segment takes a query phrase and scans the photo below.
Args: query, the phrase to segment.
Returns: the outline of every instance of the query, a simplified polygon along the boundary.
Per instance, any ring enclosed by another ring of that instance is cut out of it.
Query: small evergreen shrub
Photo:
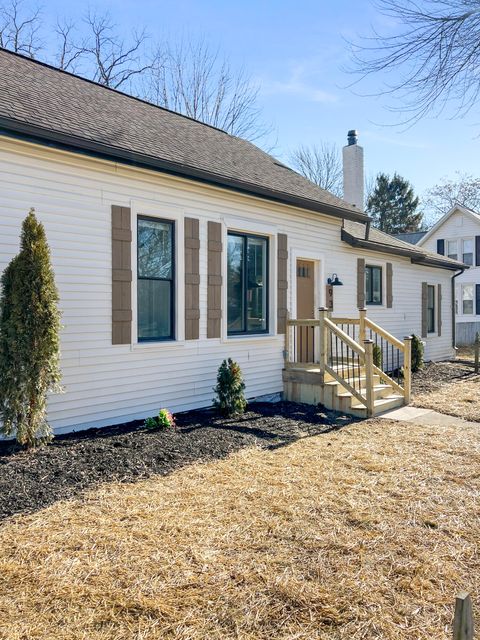
[[[411,368],[412,372],[416,372],[422,368],[424,363],[423,356],[424,358],[424,346],[420,338],[415,335],[412,336],[411,355]]]
[[[59,297],[55,282],[45,230],[31,209],[22,226],[20,252],[11,261],[4,271],[1,280],[0,305],[0,412],[1,432],[7,436],[15,436],[19,444],[30,447],[46,442],[52,438],[52,431],[46,420],[47,393],[60,390],[59,384],[61,376],[59,365],[60,349],[60,313],[58,309]]]
[[[173,428],[176,426],[175,419],[172,413],[168,409],[164,408],[159,411],[158,416],[154,417],[147,417],[144,423],[145,428],[151,429],[162,428],[166,428],[168,427]]]
[[[214,389],[216,396],[213,402],[215,407],[222,415],[227,416],[238,414],[242,414],[245,410],[247,403],[244,394],[245,385],[243,379],[240,366],[229,357],[228,360],[224,360],[219,368],[217,376],[217,384]]]
[[[382,367],[382,351],[380,347],[376,344],[373,347],[373,363],[376,367],[381,369]]]

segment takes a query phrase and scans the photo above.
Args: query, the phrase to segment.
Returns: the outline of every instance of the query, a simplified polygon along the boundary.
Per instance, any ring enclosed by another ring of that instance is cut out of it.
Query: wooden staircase
[[[321,404],[328,408],[359,417],[370,417],[409,403],[410,399],[410,380],[411,338],[407,337],[402,342],[368,319],[365,310],[361,308],[358,319],[344,318],[331,318],[326,309],[320,309],[320,318],[313,320],[287,320],[285,363],[283,374],[284,397],[288,400],[310,404]],[[377,344],[376,355],[377,364],[374,363],[373,346]],[[310,362],[302,362],[307,354]],[[308,348],[304,347],[307,340]]]

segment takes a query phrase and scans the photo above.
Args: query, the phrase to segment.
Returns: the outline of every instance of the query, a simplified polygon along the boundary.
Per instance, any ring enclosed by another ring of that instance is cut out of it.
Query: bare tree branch
[[[376,33],[363,44],[353,45],[354,70],[363,77],[380,73],[390,72],[394,80],[375,95],[390,94],[400,98],[402,106],[392,109],[408,113],[406,122],[414,122],[433,111],[440,112],[448,103],[454,106],[456,116],[464,115],[477,103],[480,91],[480,0],[424,0],[420,3],[416,0],[377,0],[378,10],[401,25],[400,32],[390,37]]]
[[[85,42],[76,43],[74,37],[75,26],[73,22],[62,20],[57,20],[55,31],[59,38],[59,49],[56,55],[55,62],[55,66],[63,70],[74,72],[76,71],[78,61],[87,52]]]
[[[258,89],[244,71],[234,72],[218,51],[210,49],[204,42],[182,41],[175,46],[166,44],[157,48],[152,67],[145,83],[143,94],[145,98],[157,104],[181,113],[224,130],[231,134],[255,140],[267,135],[271,130],[260,121],[260,111],[257,105]]]
[[[93,80],[106,86],[118,89],[127,83],[131,84],[132,78],[142,74],[153,66],[151,62],[146,62],[143,51],[147,38],[145,30],[138,33],[133,33],[131,42],[127,44],[120,36],[115,33],[115,27],[108,14],[99,15],[89,12],[84,20],[89,28],[89,35],[88,42],[85,48],[94,66]]]
[[[10,0],[0,5],[0,47],[35,58],[37,54],[42,48],[42,43],[39,34],[42,24],[41,13],[40,8],[28,9],[24,9],[24,0]]]
[[[290,157],[290,162],[295,169],[311,181],[341,198],[343,192],[342,175],[342,163],[338,147],[333,144],[322,143],[322,144],[309,147],[305,146],[301,146],[292,153]]]

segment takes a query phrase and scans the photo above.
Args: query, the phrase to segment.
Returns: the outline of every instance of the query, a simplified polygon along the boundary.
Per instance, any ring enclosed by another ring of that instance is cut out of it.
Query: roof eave
[[[350,234],[343,228],[341,234],[341,239],[352,246],[378,252],[392,254],[410,258],[413,264],[418,264],[422,266],[429,266],[451,270],[466,269],[470,267],[461,263],[453,263],[427,256],[426,254],[419,255],[419,253],[398,247],[391,246],[373,242],[374,241],[360,239]]]
[[[338,218],[366,222],[370,220],[369,216],[361,212],[356,212],[334,205],[304,198],[283,192],[277,191],[210,172],[190,166],[126,150],[102,143],[32,125],[0,116],[0,134],[52,147],[60,148],[64,150],[83,153],[109,160],[150,169],[236,191]]]

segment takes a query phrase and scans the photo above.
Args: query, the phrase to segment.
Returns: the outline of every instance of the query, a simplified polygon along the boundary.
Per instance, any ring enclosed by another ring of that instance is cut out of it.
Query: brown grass
[[[88,494],[83,501],[60,502],[35,514],[16,518],[0,527],[0,637],[10,640],[138,640],[173,639],[192,640],[377,639],[443,640],[451,637],[450,626],[455,593],[462,588],[471,592],[479,612],[480,538],[480,434],[475,428],[423,427],[408,423],[373,420],[356,424],[334,434],[307,438],[275,451],[247,449],[219,462],[191,466],[167,477],[151,479],[134,484],[111,484]]]
[[[480,375],[473,376],[466,381],[462,381],[448,384],[434,391],[427,393],[414,395],[412,404],[415,406],[432,409],[445,414],[459,417],[469,421],[475,421],[480,422]]]

